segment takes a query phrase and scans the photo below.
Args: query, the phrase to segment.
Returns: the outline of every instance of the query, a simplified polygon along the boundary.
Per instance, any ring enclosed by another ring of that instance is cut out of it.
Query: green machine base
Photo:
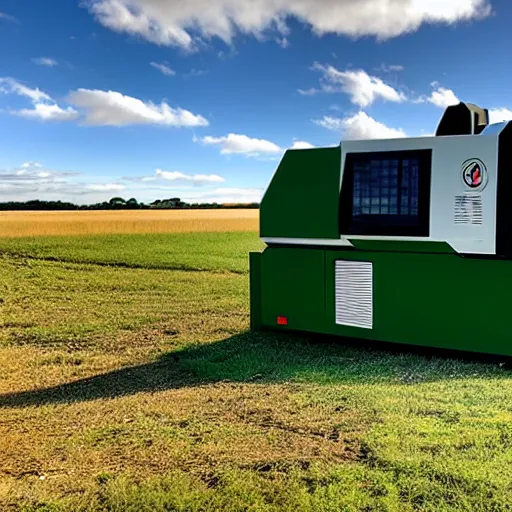
[[[371,340],[512,356],[512,316],[509,298],[512,288],[512,261],[461,257],[444,244],[363,241],[355,251],[325,247],[268,247],[261,253],[250,253],[251,281],[251,328],[258,329],[293,330]],[[351,265],[348,273],[338,272],[347,264]],[[428,245],[431,252],[424,252]],[[344,315],[344,308],[350,315]]]

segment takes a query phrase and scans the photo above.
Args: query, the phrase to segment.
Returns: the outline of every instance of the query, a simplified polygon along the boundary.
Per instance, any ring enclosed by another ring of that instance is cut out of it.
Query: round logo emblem
[[[477,159],[472,159],[465,161],[462,167],[462,178],[467,187],[473,190],[482,190],[486,187],[488,177],[487,170],[484,164],[481,160]]]

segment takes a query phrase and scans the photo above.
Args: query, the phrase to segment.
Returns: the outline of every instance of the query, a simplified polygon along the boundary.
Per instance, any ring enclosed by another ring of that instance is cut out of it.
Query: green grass
[[[134,236],[68,238],[61,248],[54,239],[1,241],[0,272],[0,510],[51,511],[400,511],[512,511],[512,376],[507,359],[422,352],[312,336],[248,332],[248,282],[246,253],[259,245],[254,234]]]
[[[235,232],[217,233],[210,233],[128,234],[79,236],[62,236],[19,238],[0,238],[0,253],[54,261],[122,266],[131,268],[222,271],[241,273],[248,273],[248,250],[260,250],[263,246],[255,232]]]
[[[215,273],[134,269],[113,267],[99,267],[88,264],[72,264],[15,257],[3,255],[0,259],[2,277],[0,287],[0,346],[32,344],[42,347],[61,345],[78,349],[87,346],[99,346],[115,350],[125,348],[130,339],[135,345],[141,342],[141,330],[158,324],[158,329],[194,339],[203,339],[200,326],[205,321],[213,322],[228,309],[237,318],[247,315],[246,277],[236,274],[231,276],[221,273]],[[188,312],[190,316],[187,323],[183,324],[182,317]]]

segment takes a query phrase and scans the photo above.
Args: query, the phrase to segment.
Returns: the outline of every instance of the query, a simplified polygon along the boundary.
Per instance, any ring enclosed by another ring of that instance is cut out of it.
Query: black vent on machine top
[[[473,135],[481,133],[489,123],[489,111],[471,103],[460,102],[459,104],[447,107],[439,124],[436,132],[436,136],[467,135]]]

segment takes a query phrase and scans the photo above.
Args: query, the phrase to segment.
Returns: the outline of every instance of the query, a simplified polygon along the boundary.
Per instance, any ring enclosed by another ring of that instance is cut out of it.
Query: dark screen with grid
[[[417,158],[396,159],[378,158],[373,158],[368,160],[354,163],[353,172],[353,216],[358,217],[362,215],[385,215],[418,216],[419,180],[419,162]]]
[[[428,236],[430,228],[430,198],[432,150],[408,150],[368,153],[350,153],[346,154],[342,188],[340,198],[340,234],[399,236]]]

